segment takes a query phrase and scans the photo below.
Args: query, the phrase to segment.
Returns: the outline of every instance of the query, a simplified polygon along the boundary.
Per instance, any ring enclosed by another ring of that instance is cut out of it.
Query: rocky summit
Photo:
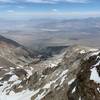
[[[69,46],[61,47],[63,46],[55,47],[48,47],[40,52],[34,56],[29,50],[16,42],[13,41],[0,36],[0,100],[100,100],[100,50],[88,47],[75,45],[73,46]]]

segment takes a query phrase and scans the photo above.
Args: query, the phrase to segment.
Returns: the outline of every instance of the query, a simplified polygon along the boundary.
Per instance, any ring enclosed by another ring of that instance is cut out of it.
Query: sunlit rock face
[[[3,37],[0,37],[1,38],[0,43],[0,100],[52,100],[100,100],[100,51],[97,49],[90,48],[88,47],[80,46],[52,47],[48,47],[39,52],[35,52],[36,54],[35,56],[29,52],[26,48],[15,42],[11,40],[9,40]]]

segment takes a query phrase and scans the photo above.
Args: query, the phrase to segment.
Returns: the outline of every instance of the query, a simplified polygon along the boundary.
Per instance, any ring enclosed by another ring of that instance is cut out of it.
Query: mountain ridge
[[[16,54],[16,49],[19,49],[19,47],[5,47],[0,47],[0,100],[23,100],[21,99],[30,100],[99,100],[100,98],[100,50],[88,47],[76,45],[72,45],[74,46],[62,47],[48,47],[39,53],[35,58],[30,56],[26,49],[20,48],[22,50]],[[41,56],[45,57],[45,59],[41,57]]]

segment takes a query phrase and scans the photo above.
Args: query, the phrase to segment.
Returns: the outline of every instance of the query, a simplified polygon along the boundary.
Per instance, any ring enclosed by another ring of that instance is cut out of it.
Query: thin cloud
[[[73,3],[87,3],[89,1],[93,1],[91,0],[0,0],[0,3],[54,3],[63,2],[68,3],[66,2]]]
[[[57,17],[62,16],[63,18],[63,16],[67,17],[67,16],[71,17],[72,15],[73,17],[77,16],[82,17],[80,16],[84,17],[87,16],[85,17],[91,16],[89,17],[96,16],[94,17],[99,16],[100,16],[100,12],[94,12],[96,11],[92,12],[65,12],[59,13],[61,12],[54,12],[56,13],[52,12],[17,12],[16,10],[16,12],[13,10],[8,10],[7,12],[11,14],[9,15],[16,16],[14,15],[21,16],[36,16],[34,17],[43,16],[59,16]]]
[[[63,2],[68,3],[66,2],[75,3],[86,3],[90,0],[26,0],[26,2],[39,3],[54,3]]]
[[[0,3],[14,3],[16,1],[12,0],[0,0]]]
[[[56,9],[52,9],[53,12],[57,12],[59,10]]]
[[[20,9],[24,9],[26,7],[22,6],[15,6]]]
[[[65,0],[66,2],[77,3],[86,3],[90,0]]]
[[[9,10],[6,12],[10,13],[14,13],[16,11],[12,10]]]

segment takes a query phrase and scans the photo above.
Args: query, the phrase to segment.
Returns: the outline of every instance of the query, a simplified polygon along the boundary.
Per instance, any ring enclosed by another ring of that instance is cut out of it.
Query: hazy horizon
[[[100,38],[99,40],[100,34],[99,36],[100,30],[100,5],[100,1],[98,0],[0,0],[0,34],[6,37],[16,41],[21,44],[25,46],[32,47],[36,46],[55,45],[53,46],[60,45],[66,45],[77,44],[91,46],[95,47],[99,47],[100,45],[99,46]]]
[[[88,17],[90,18],[74,19],[65,19],[47,18],[40,19],[34,20],[36,19],[24,20],[7,20],[2,20],[0,24],[0,34],[6,37],[16,41],[21,44],[30,48],[36,48],[46,46],[61,46],[72,45],[76,44],[88,46],[99,48],[100,46],[100,38],[99,40],[100,34],[100,18],[98,17],[94,17],[96,18]]]

